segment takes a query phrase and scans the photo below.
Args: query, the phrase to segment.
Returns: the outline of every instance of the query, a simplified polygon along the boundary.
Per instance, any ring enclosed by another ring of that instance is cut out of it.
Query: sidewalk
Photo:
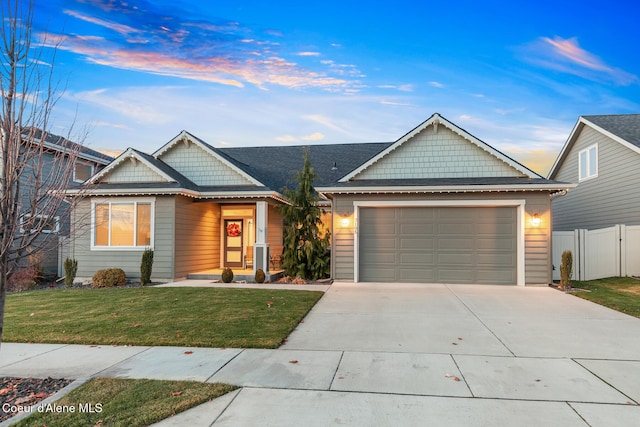
[[[553,290],[491,287],[421,287],[390,285],[382,287],[334,284],[285,344],[278,350],[171,347],[130,347],[2,343],[0,358],[0,376],[47,376],[86,379],[94,376],[223,382],[241,386],[239,390],[161,422],[160,425],[191,426],[324,426],[328,425],[389,426],[437,425],[458,426],[640,426],[640,320],[630,317]],[[581,322],[584,328],[551,332],[552,323],[570,325]]]

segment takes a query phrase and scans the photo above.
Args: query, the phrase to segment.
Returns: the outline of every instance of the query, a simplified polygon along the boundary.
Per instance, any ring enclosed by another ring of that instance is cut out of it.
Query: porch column
[[[256,237],[254,247],[254,275],[257,269],[262,269],[265,273],[269,273],[269,246],[267,242],[268,209],[268,204],[264,201],[258,201],[256,204]]]

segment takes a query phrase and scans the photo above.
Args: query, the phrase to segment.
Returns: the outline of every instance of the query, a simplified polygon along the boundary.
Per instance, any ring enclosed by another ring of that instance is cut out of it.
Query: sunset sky
[[[426,2],[399,0],[391,2],[217,1],[175,0],[171,1],[41,0],[36,5],[34,32],[39,39],[46,30],[49,41],[61,41],[54,69],[67,88],[54,113],[53,132],[64,134],[71,124],[91,129],[84,143],[92,148],[137,149],[151,153],[184,129],[217,147],[393,141],[437,112],[470,133],[544,175],[580,115],[640,113],[640,57],[637,53],[640,40],[640,2],[484,1]]]

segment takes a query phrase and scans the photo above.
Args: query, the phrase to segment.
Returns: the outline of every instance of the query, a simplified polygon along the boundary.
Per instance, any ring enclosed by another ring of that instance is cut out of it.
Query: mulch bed
[[[0,408],[7,403],[11,406],[32,406],[45,399],[70,384],[74,380],[48,378],[44,379],[36,378],[26,378],[0,377]],[[0,409],[0,422],[19,414],[16,412],[6,412]]]

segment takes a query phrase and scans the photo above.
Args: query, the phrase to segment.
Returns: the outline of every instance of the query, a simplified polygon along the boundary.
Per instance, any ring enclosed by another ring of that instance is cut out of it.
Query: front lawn
[[[591,292],[576,292],[575,295],[621,312],[640,318],[640,280],[628,277],[614,277],[610,278],[588,281],[571,281],[572,287],[588,290]]]
[[[16,425],[19,426],[77,427],[91,426],[120,426],[125,427],[147,426],[190,408],[232,391],[237,387],[221,384],[213,384],[185,381],[169,381],[98,378],[83,385],[49,406],[42,406],[42,411],[35,410],[33,414]]]
[[[186,346],[250,348],[277,348],[321,297],[323,293],[318,291],[275,290],[269,289],[183,288],[164,288],[142,287],[138,288],[36,291],[7,295],[3,341],[10,342],[64,343],[73,344]]]

